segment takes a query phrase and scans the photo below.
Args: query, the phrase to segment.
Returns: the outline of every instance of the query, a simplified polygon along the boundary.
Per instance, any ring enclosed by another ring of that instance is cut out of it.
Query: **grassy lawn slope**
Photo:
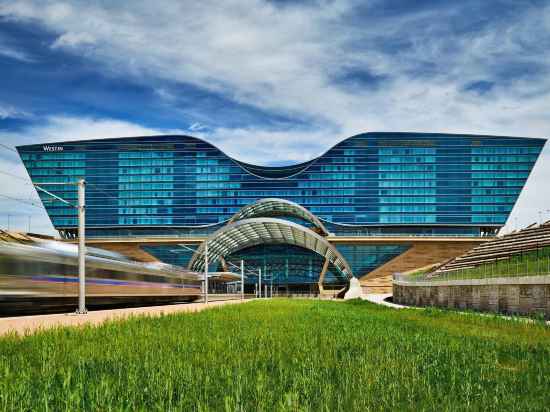
[[[393,310],[362,302],[341,302],[276,299],[229,306],[192,314],[171,315],[153,319],[141,318],[80,329],[57,329],[22,338],[14,336],[0,338],[0,410],[244,410],[310,410],[314,411],[353,410],[482,410],[486,411],[545,410],[550,404],[550,329],[540,324],[430,310]]]

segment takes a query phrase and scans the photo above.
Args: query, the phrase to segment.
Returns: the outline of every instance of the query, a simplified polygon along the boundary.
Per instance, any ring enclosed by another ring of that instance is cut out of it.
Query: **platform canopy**
[[[205,262],[204,255],[205,244],[208,243],[208,262],[216,262],[222,257],[226,257],[239,250],[254,246],[265,244],[285,244],[299,246],[314,252],[329,260],[336,269],[348,278],[352,278],[352,270],[347,262],[337,249],[324,238],[310,229],[296,223],[281,219],[266,217],[245,219],[230,223],[209,236],[207,240],[200,245],[189,262],[189,270],[203,271]]]
[[[328,235],[328,231],[321,221],[312,213],[302,206],[294,202],[288,200],[277,198],[264,198],[245,206],[238,211],[229,221],[229,224],[243,219],[265,217],[275,217],[286,216],[299,218],[308,222],[315,226],[322,235]]]

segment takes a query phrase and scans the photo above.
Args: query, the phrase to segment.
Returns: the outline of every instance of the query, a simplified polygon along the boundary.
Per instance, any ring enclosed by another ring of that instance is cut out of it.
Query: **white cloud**
[[[194,122],[196,123],[191,124],[188,129],[189,130],[193,132],[198,132],[203,131],[208,129],[208,127],[198,122]]]
[[[329,133],[325,130],[319,131],[269,131],[258,128],[238,129],[218,128],[211,131],[193,134],[213,143],[227,154],[232,157],[245,162],[255,164],[290,164],[310,160],[322,154],[340,140],[336,135]],[[304,147],[303,140],[310,140],[309,144]]]
[[[52,48],[72,48],[93,45],[96,41],[94,37],[88,33],[82,32],[69,32],[63,34],[56,39],[52,45]]]
[[[34,62],[34,59],[30,57],[27,53],[24,52],[2,44],[0,44],[0,56],[3,56],[8,57],[12,59],[18,60],[26,63],[30,63]]]
[[[10,105],[2,105],[0,102],[0,120],[11,118],[26,118],[31,117],[31,114],[27,112],[14,107]]]
[[[22,133],[11,134],[11,133],[4,134],[4,137],[0,134],[1,141],[10,141],[17,145],[28,144],[34,144],[38,142],[53,142],[101,138],[133,136],[142,136],[159,134],[182,133],[185,131],[170,129],[154,129],[145,127],[129,122],[112,119],[85,117],[57,116],[52,116],[47,119],[45,123],[29,127]]]

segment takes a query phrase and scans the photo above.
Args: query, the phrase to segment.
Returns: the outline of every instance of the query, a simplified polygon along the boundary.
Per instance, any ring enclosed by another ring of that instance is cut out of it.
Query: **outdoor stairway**
[[[444,264],[434,271],[431,275],[462,269],[472,268],[483,264],[506,260],[513,256],[521,255],[550,245],[550,221],[540,225],[532,225],[520,231],[511,233],[480,245]]]

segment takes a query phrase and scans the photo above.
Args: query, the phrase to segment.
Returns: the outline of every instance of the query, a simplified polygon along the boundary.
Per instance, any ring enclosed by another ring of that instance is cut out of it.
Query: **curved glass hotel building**
[[[87,237],[101,239],[146,239],[138,247],[156,259],[187,266],[192,258],[186,248],[220,231],[242,208],[266,198],[281,199],[306,209],[320,221],[327,230],[325,237],[346,259],[356,277],[367,279],[412,250],[417,243],[424,241],[441,251],[451,244],[471,244],[496,234],[505,223],[545,143],[545,139],[421,133],[365,133],[345,139],[320,156],[305,163],[282,167],[267,167],[248,164],[229,157],[210,143],[190,136],[156,136],[89,140],[17,147],[21,158],[34,182],[64,199],[76,199],[76,188],[71,185],[47,185],[52,182],[69,183],[83,177],[86,181]],[[244,260],[265,270],[275,284],[291,289],[295,285],[316,285],[324,264],[323,256],[299,246],[267,241],[254,246],[232,251],[220,261]],[[64,238],[76,237],[77,218],[75,209],[39,193],[53,224]],[[276,218],[311,226],[299,215],[279,211]],[[341,283],[341,274],[332,264],[326,271],[326,282]],[[180,243],[167,245],[151,239],[178,238]],[[255,217],[275,216],[272,210]]]

